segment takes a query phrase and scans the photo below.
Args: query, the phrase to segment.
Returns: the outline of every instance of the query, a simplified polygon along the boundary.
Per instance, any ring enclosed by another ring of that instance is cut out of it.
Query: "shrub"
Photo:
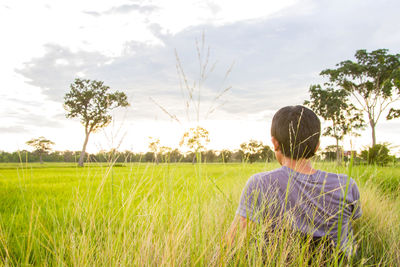
[[[368,150],[362,150],[361,155],[362,159],[368,162],[368,164],[375,164],[384,166],[391,162],[395,160],[394,156],[389,155],[390,151],[388,147],[388,144],[377,144],[373,146],[368,148]]]

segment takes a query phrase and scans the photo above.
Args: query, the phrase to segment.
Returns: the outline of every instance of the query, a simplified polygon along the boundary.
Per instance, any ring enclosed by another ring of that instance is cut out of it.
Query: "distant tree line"
[[[42,161],[47,162],[77,162],[77,159],[79,159],[80,151],[55,151],[47,153],[40,154],[36,151],[32,152],[25,150],[10,152],[0,151],[0,162],[6,163],[25,162],[40,162],[40,157],[42,157]]]
[[[103,151],[93,154],[85,153],[86,162],[103,163],[109,162],[122,163],[134,163],[141,162],[164,163],[194,163],[192,159],[196,157],[196,152],[183,153],[177,149],[161,150],[158,153],[152,152],[139,153],[126,150],[122,152],[117,150]],[[275,156],[270,147],[258,141],[252,140],[240,145],[241,148],[237,150],[209,150],[201,151],[201,161],[204,163],[232,163],[245,162],[249,163],[260,162],[270,162],[275,161]],[[10,152],[0,151],[0,163],[7,163],[44,162],[63,162],[78,163],[81,155],[81,151],[60,151],[44,152],[40,150],[31,151],[23,150],[22,151]],[[398,162],[398,158],[390,154],[390,145],[385,143],[376,145],[365,149],[358,154],[354,151],[344,151],[342,147],[339,147],[343,162],[348,162],[353,155],[355,164],[368,164],[385,165]],[[331,145],[326,148],[315,156],[315,160],[322,161],[336,161],[337,152],[336,145]]]
[[[173,163],[193,163],[193,158],[196,156],[194,152],[183,153],[177,149],[175,149],[165,153],[157,153],[151,152],[139,153],[126,150],[122,152],[113,150],[111,151],[103,151],[93,154],[86,153],[84,157],[88,160],[85,162],[115,162],[119,163],[142,162],[152,162],[156,163],[156,159],[160,163],[164,163],[168,162]],[[49,162],[65,162],[78,163],[81,155],[81,151],[55,151],[47,153],[40,153],[36,151],[32,152],[25,150],[12,152],[0,151],[0,162],[4,163],[35,162]],[[200,152],[202,162],[209,163],[250,162],[248,163],[259,162],[274,161],[274,154],[268,146],[263,146],[263,149],[254,154],[250,154],[242,150],[224,150],[220,151],[212,150],[208,150]]]

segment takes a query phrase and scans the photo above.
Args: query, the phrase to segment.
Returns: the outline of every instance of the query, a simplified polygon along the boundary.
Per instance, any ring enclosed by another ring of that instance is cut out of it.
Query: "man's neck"
[[[296,160],[286,157],[285,156],[282,160],[281,165],[284,166],[285,166],[297,172],[305,174],[312,174],[316,173],[316,171],[312,166],[311,161],[307,159],[302,159]]]

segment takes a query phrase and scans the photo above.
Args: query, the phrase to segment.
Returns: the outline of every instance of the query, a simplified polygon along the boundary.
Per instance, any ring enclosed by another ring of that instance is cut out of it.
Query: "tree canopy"
[[[85,139],[78,165],[83,166],[83,164],[86,148],[90,133],[94,132],[101,128],[105,127],[112,121],[112,116],[109,114],[110,110],[120,107],[125,107],[129,105],[126,94],[122,92],[117,91],[113,93],[109,93],[110,87],[105,85],[102,81],[91,80],[87,79],[81,79],[77,78],[70,86],[70,91],[64,96],[64,107],[67,112],[66,115],[67,118],[79,118],[85,129]]]
[[[26,142],[27,145],[32,146],[35,150],[34,152],[39,154],[40,159],[40,163],[43,164],[43,160],[42,156],[52,150],[51,146],[55,143],[49,140],[42,136],[41,137],[32,139]]]
[[[193,164],[196,156],[199,162],[201,162],[201,151],[205,150],[205,149],[207,145],[210,141],[209,136],[209,132],[204,128],[200,126],[195,127],[197,128],[190,128],[189,131],[185,132],[181,139],[180,143],[178,144],[181,146],[185,146],[191,150],[195,154],[193,158]]]
[[[366,150],[361,151],[361,158],[366,161],[368,162],[368,164],[386,165],[390,162],[392,162],[396,159],[395,156],[393,156],[389,155],[390,151],[388,147],[389,146],[388,142],[383,144],[378,144],[372,147],[370,147]]]
[[[158,164],[158,158],[157,156],[160,151],[160,139],[158,138],[149,137],[149,143],[148,148],[149,148],[152,153],[153,151],[155,163]]]
[[[268,161],[268,162],[274,159],[274,153],[270,148],[269,146],[265,145],[260,141],[254,140],[250,140],[247,142],[245,142],[240,145],[241,150],[240,150],[243,155],[243,159],[245,162],[249,162],[251,163],[255,162],[259,160]]]
[[[351,98],[356,107],[360,108],[368,116],[368,121],[371,127],[372,135],[372,145],[376,145],[376,137],[375,128],[383,112],[394,102],[400,99],[400,54],[389,54],[387,49],[379,49],[371,52],[364,50],[360,50],[356,51],[355,56],[356,61],[347,60],[336,64],[337,68],[323,70],[320,74],[328,78],[331,83],[345,90],[351,94]],[[398,110],[392,108],[386,118],[395,118],[400,114]]]
[[[336,142],[336,156],[337,162],[340,162],[341,156],[341,152],[339,148],[339,141],[343,140],[344,136],[348,134],[354,133],[354,130],[360,129],[365,126],[362,114],[353,104],[349,103],[348,98],[350,94],[348,91],[342,88],[336,89],[330,86],[324,88],[319,85],[312,85],[309,90],[310,94],[310,100],[304,101],[304,104],[308,106],[312,109],[327,122],[329,123],[329,126],[325,128],[323,135],[335,138]]]

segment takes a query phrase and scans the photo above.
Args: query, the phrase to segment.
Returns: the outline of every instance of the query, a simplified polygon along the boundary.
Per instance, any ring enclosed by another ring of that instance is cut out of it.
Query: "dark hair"
[[[282,108],[276,112],[272,120],[271,131],[271,136],[275,137],[279,143],[280,151],[287,157],[294,159],[306,158],[307,159],[314,155],[319,141],[321,129],[321,124],[319,119],[313,111],[301,105],[295,106],[287,106]]]

